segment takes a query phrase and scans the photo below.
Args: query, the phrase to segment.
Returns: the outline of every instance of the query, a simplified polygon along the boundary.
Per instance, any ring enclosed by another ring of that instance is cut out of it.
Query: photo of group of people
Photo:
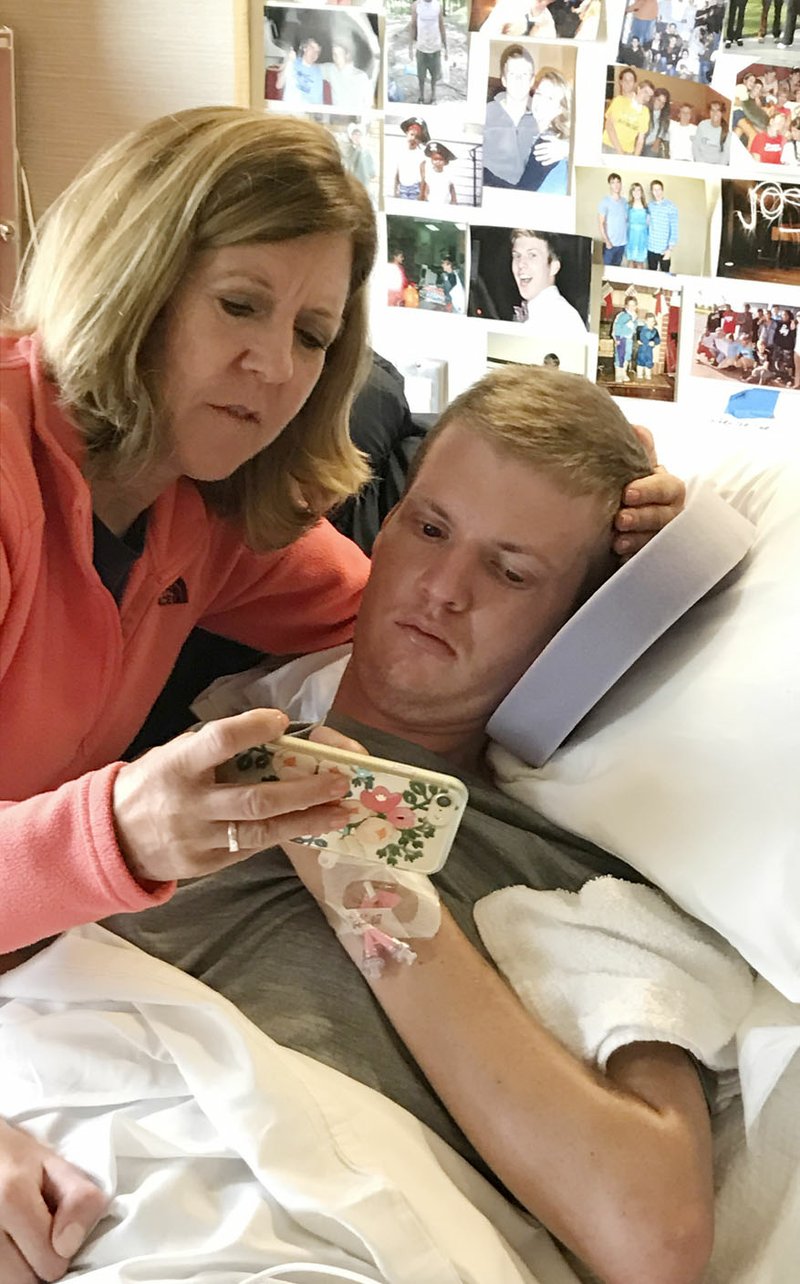
[[[506,0],[472,0],[470,30],[491,37],[530,37],[542,39],[563,39],[594,40],[598,37],[603,0]]]
[[[791,51],[795,37],[798,13],[797,0],[729,0],[728,6],[724,45],[725,49],[748,47],[763,44],[770,34],[776,49]]]
[[[695,353],[693,373],[698,376],[723,378],[749,384],[769,385],[778,388],[800,390],[800,307],[792,308],[773,303],[746,301],[737,309],[728,303],[697,306],[695,313]]]
[[[377,16],[338,8],[332,10],[270,5],[264,7],[264,39],[265,101],[288,111],[309,111],[327,107],[360,116],[374,107],[380,70],[380,48]]]
[[[675,287],[627,281],[620,282],[605,280],[602,286],[602,303],[599,327],[597,382],[617,396],[641,396],[658,400],[674,401],[681,314],[681,292]]]
[[[577,167],[575,173],[577,204],[577,233],[599,239],[602,261],[605,266],[631,268],[685,275],[700,275],[708,270],[708,196],[704,180],[671,174],[648,174],[634,168],[608,169]]]
[[[735,136],[743,145],[752,159],[764,165],[787,165],[800,170],[800,67],[791,69],[760,63],[748,65],[738,76],[733,100],[732,129]]]
[[[488,187],[562,195],[567,193],[569,184],[569,157],[572,144],[575,48],[492,41],[490,54],[483,150],[484,184]]]
[[[458,136],[431,137],[426,117],[414,116],[399,120],[387,116],[384,123],[385,157],[385,178],[384,193],[387,200],[423,201],[430,204],[476,206],[480,204],[483,178],[482,135],[479,127],[463,126]]]
[[[614,65],[608,68],[602,147],[604,153],[650,157],[664,160],[691,161],[714,165],[728,165],[730,158],[730,102],[704,85],[688,82],[676,89],[674,81],[659,73],[644,75],[631,66]]]
[[[726,0],[630,0],[626,7],[618,54],[618,61],[640,69],[661,73],[669,77],[692,80],[707,84],[711,82],[713,66],[719,49]]]
[[[717,272],[719,276],[746,278],[756,280],[800,284],[800,185],[765,181],[732,179],[722,181],[722,222],[719,257]]]
[[[388,102],[430,105],[464,101],[467,97],[469,0],[385,0],[387,81],[386,94]]]
[[[416,308],[438,312],[464,314],[466,305],[465,278],[466,250],[466,232],[464,226],[448,222],[424,221],[402,216],[387,215],[388,259],[385,270],[387,304],[391,307]]]

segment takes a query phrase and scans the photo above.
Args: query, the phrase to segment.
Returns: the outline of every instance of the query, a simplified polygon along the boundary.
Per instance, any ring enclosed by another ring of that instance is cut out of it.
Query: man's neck
[[[523,99],[511,99],[506,92],[505,98],[501,104],[506,112],[515,124],[518,124],[523,117],[529,113],[529,99],[527,96]]]
[[[465,768],[475,772],[482,772],[486,738],[485,726],[470,724],[436,727],[421,719],[381,707],[371,700],[360,684],[352,660],[345,670],[332,705],[332,712],[342,714],[366,726],[411,742],[448,761],[451,766]]]

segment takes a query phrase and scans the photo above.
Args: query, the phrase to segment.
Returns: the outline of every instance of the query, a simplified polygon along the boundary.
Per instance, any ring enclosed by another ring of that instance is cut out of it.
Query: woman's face
[[[547,79],[542,79],[535,88],[531,100],[531,109],[535,120],[541,132],[549,129],[556,117],[562,112],[562,92],[558,85]]]
[[[636,182],[631,188],[631,195],[632,199],[641,201],[643,199],[644,193],[642,186]]]
[[[663,110],[666,104],[667,98],[666,94],[662,91],[657,91],[655,95],[654,94],[653,105],[659,110]]]
[[[197,258],[165,310],[165,324],[155,356],[160,378],[160,393],[172,449],[170,462],[177,474],[208,481],[223,479],[277,438],[306,401],[322,372],[326,349],[337,336],[348,295],[352,245],[345,234],[317,233],[278,243],[246,243],[203,252]]]

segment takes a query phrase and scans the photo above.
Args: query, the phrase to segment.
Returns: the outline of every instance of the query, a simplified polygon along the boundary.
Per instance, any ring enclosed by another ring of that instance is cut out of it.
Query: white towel
[[[655,889],[609,877],[592,879],[577,893],[511,887],[492,894],[475,904],[475,921],[488,952],[527,1008],[576,1055],[604,1069],[614,1050],[636,1041],[663,1041],[684,1047],[707,1067],[719,1072],[717,1108],[736,1090],[736,1032],[752,1001],[753,983],[750,970],[738,954],[710,929],[680,911]]]

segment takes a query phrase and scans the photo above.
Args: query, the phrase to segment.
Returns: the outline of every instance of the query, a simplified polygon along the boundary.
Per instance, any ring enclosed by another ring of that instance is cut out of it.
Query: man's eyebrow
[[[549,571],[554,571],[554,567],[547,555],[532,545],[525,545],[510,541],[496,540],[492,541],[492,545],[501,551],[519,555],[529,556],[541,563]],[[415,497],[412,493],[409,498],[415,498],[420,504],[445,521],[450,522],[451,518],[445,509],[430,497],[418,492]]]

